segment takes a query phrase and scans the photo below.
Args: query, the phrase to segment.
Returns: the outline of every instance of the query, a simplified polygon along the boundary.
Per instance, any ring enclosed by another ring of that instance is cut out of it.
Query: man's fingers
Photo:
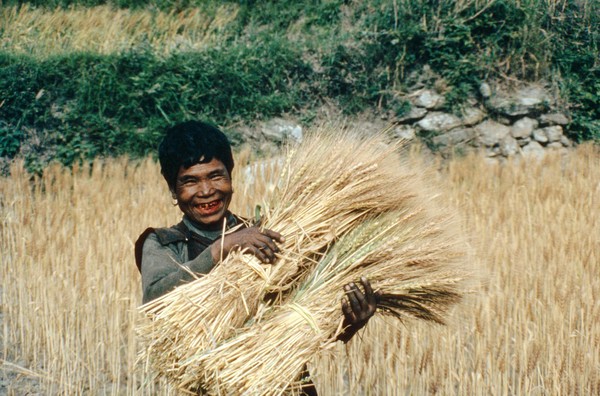
[[[274,259],[274,255],[270,249],[265,245],[256,247],[256,250],[262,259],[260,260],[263,262],[270,263],[275,260]]]
[[[269,249],[276,253],[279,252],[279,248],[275,242],[281,235],[278,233],[269,230],[265,230],[261,231],[258,229],[253,227],[251,236],[254,240],[253,244],[259,247],[266,244]]]
[[[352,283],[351,286],[353,287],[353,291],[356,298],[360,306],[360,310],[363,311],[367,311],[369,308],[368,302],[366,298],[366,293],[363,293],[360,289],[356,284]]]
[[[263,228],[262,233],[273,240],[277,241],[277,242],[281,243],[285,242],[285,238],[279,233],[268,229],[264,229]]]
[[[347,300],[348,299],[343,298],[341,299],[342,311],[348,322],[353,323],[356,321],[356,317],[353,312]]]
[[[255,246],[250,246],[249,249],[254,256],[258,258],[261,262],[265,263],[269,263],[271,261],[270,260],[266,253],[262,250]]]
[[[381,298],[382,292],[379,290],[378,290],[374,293],[375,295],[376,302],[379,302],[380,298]]]
[[[364,277],[361,277],[360,282],[361,282],[363,286],[365,291],[365,295],[372,294],[373,292],[372,288],[369,281]]]
[[[259,245],[269,249],[274,252],[277,253],[280,251],[279,248],[272,238],[266,235],[262,234],[261,234],[257,237],[257,241],[260,241]]]
[[[369,281],[364,277],[361,277],[361,282],[364,288],[365,292],[365,296],[369,307],[375,307],[377,303],[377,299],[375,293],[374,293]]]
[[[346,295],[349,302],[352,310],[357,317],[362,310],[362,305],[357,294],[357,291],[362,295],[357,289],[355,285],[352,283],[345,286]]]
[[[246,239],[246,246],[248,250],[263,262],[266,263],[272,263],[276,260],[276,255],[280,250],[276,243],[274,241],[272,237],[262,232],[256,227],[248,228],[248,233]]]
[[[279,251],[278,247],[271,241],[263,239],[258,239],[260,240],[255,241],[253,245],[255,251],[260,252],[264,256],[269,260],[263,262],[273,263],[276,259],[276,255]]]

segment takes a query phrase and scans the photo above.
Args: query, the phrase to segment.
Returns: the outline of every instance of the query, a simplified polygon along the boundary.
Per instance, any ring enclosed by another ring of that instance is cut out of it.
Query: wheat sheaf
[[[377,314],[390,315],[401,320],[412,318],[443,323],[450,310],[468,291],[468,249],[450,211],[441,206],[420,169],[404,161],[400,142],[390,142],[385,133],[367,134],[345,129],[322,128],[308,135],[301,144],[289,147],[273,194],[260,204],[264,209],[262,226],[282,233],[286,239],[274,265],[262,265],[256,258],[243,252],[231,253],[209,274],[182,286],[140,308],[143,318],[137,328],[142,344],[140,359],[148,364],[155,375],[164,377],[180,391],[194,393],[202,390],[210,394],[274,394],[295,393],[301,385],[299,377],[303,367],[318,352],[331,346],[340,332],[343,317],[339,302],[343,295],[343,285],[365,276],[380,294]]]

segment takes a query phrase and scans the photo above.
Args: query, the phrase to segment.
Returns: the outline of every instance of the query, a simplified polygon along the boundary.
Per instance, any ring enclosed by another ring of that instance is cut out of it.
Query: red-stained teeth
[[[204,209],[208,209],[217,206],[219,203],[219,201],[212,201],[214,202],[206,203],[199,204],[200,207]]]

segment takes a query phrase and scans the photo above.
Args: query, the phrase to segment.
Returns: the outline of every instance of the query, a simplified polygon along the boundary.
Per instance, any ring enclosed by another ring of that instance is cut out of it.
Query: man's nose
[[[213,194],[214,193],[214,189],[212,183],[208,180],[204,180],[199,182],[198,190],[198,194],[201,196],[209,196]]]

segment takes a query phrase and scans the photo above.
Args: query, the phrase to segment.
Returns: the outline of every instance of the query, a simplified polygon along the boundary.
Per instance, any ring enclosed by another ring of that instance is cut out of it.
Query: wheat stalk
[[[262,205],[266,208],[264,226],[281,232],[286,238],[275,265],[261,265],[255,257],[240,252],[231,254],[208,275],[180,287],[160,298],[141,307],[140,311],[150,320],[139,325],[139,332],[146,346],[140,358],[151,363],[157,372],[168,377],[175,383],[179,383],[187,367],[183,362],[199,351],[213,348],[221,341],[232,335],[250,317],[256,313],[266,293],[284,293],[305,276],[326,248],[336,239],[359,224],[364,219],[393,209],[411,199],[412,194],[397,170],[401,165],[396,152],[398,145],[387,145],[383,134],[372,136],[362,136],[355,132],[328,130],[315,131],[302,145],[290,151],[273,198]],[[392,192],[387,190],[390,185],[396,185]]]
[[[179,386],[187,389],[201,384],[213,393],[238,394],[280,394],[291,389],[300,389],[298,378],[303,366],[323,349],[331,346],[340,330],[343,318],[339,303],[343,293],[342,286],[366,275],[382,295],[378,311],[403,319],[413,317],[442,323],[450,307],[458,301],[465,292],[464,283],[469,274],[459,265],[466,256],[466,252],[457,235],[448,231],[448,222],[442,218],[432,218],[424,207],[417,206],[401,212],[395,212],[365,222],[335,243],[325,257],[316,265],[311,274],[283,306],[271,308],[259,323],[251,323],[237,336],[220,344],[217,348],[199,353],[184,364],[197,369],[187,371]]]

